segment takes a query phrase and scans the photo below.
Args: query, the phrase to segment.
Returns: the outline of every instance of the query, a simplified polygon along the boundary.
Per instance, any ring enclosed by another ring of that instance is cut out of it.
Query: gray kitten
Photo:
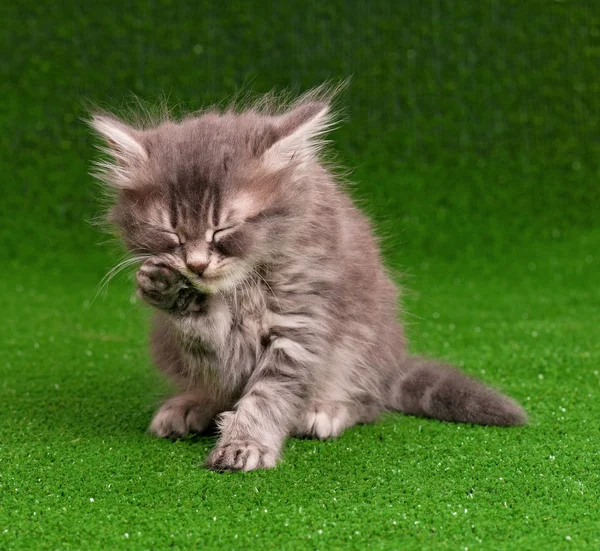
[[[109,217],[136,260],[144,260],[136,275],[139,296],[154,308],[151,348],[156,364],[175,382],[180,392],[165,402],[155,415],[149,430],[157,436],[172,438],[203,431],[215,419],[221,435],[206,464],[218,470],[248,470],[275,467],[287,436],[298,435],[324,439],[336,437],[353,424],[373,422],[386,410],[450,421],[496,425],[523,425],[527,417],[519,405],[449,366],[409,355],[399,318],[397,289],[386,272],[371,226],[320,158],[321,137],[332,125],[330,102],[333,95],[322,88],[307,94],[286,109],[263,101],[242,111],[214,109],[176,121],[168,117],[150,124],[131,126],[108,113],[95,113],[90,125],[106,140],[110,161],[99,163],[99,176],[115,194]]]

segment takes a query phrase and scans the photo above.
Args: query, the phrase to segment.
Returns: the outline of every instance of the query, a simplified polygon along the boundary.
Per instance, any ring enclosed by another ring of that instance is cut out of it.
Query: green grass
[[[2,196],[0,202],[0,256],[3,260],[0,359],[0,549],[190,549],[542,549],[599,549],[600,287],[599,92],[600,14],[594,2],[501,1],[268,3],[148,3],[134,0],[106,5],[102,11],[73,2],[20,2],[2,7],[4,64],[0,65]],[[79,119],[84,98],[120,106],[132,91],[150,99],[169,92],[173,103],[191,107],[222,99],[246,82],[258,93],[276,86],[301,91],[329,77],[355,75],[343,99],[349,121],[333,134],[341,161],[354,169],[355,195],[377,223],[389,267],[404,274],[406,318],[412,350],[452,361],[520,400],[531,415],[531,425],[514,429],[466,426],[389,414],[378,424],[353,428],[333,442],[290,439],[278,470],[243,474],[216,474],[200,467],[214,440],[207,437],[171,442],[154,439],[145,432],[154,409],[169,389],[152,368],[145,348],[147,311],[132,299],[132,281],[119,278],[91,305],[97,283],[116,259],[87,222],[97,210],[98,191],[87,174],[93,143]]]

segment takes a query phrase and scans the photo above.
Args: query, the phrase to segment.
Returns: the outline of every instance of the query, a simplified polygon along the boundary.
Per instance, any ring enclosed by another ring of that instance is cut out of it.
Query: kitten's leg
[[[311,370],[311,364],[316,363],[317,357],[298,343],[286,338],[277,338],[271,342],[245,389],[244,394],[233,411],[222,414],[219,424],[221,436],[215,448],[208,458],[207,467],[218,470],[249,470],[274,467],[279,457],[285,439],[293,430],[307,394],[307,375]]]
[[[159,437],[176,438],[183,436],[189,433],[198,433],[204,431],[213,420],[217,413],[224,410],[223,403],[210,384],[206,384],[198,372],[193,379],[181,353],[180,344],[174,336],[169,323],[170,316],[158,311],[154,317],[152,330],[150,338],[150,346],[153,359],[158,368],[180,389],[180,393],[166,400],[155,414],[150,426],[149,431]]]
[[[194,391],[187,391],[172,397],[164,402],[154,416],[148,431],[159,437],[166,438],[178,438],[191,433],[202,433],[209,425],[219,409],[199,393]]]

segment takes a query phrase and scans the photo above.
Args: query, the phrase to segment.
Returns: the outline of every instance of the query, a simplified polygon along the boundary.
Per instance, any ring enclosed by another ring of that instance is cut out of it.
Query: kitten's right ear
[[[104,139],[107,145],[103,150],[113,158],[114,162],[102,161],[97,163],[98,171],[97,175],[108,184],[118,188],[135,188],[135,181],[134,174],[137,169],[141,168],[148,159],[148,153],[142,142],[141,132],[129,126],[112,115],[102,114],[94,114],[89,122],[90,126]]]
[[[276,169],[294,165],[301,167],[306,165],[315,159],[323,144],[321,137],[334,125],[332,120],[329,100],[318,100],[316,101],[304,101],[288,112],[276,117],[270,138],[274,141],[262,155],[263,162],[269,167]]]

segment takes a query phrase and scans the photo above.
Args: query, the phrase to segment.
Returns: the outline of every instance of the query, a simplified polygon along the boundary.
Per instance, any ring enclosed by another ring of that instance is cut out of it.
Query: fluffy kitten
[[[330,95],[321,89],[305,95],[287,109],[268,107],[266,101],[240,112],[211,110],[179,120],[166,119],[151,124],[131,126],[108,113],[95,113],[90,125],[106,140],[111,161],[99,163],[99,176],[115,193],[109,216],[131,252],[145,260],[137,272],[138,294],[155,309],[151,346],[155,363],[178,385],[180,392],[165,402],[155,415],[149,430],[160,437],[179,437],[191,432],[201,432],[216,418],[221,435],[206,464],[217,470],[250,470],[276,466],[286,437],[294,434],[324,439],[338,436],[351,425],[373,421],[386,410],[452,421],[496,425],[524,424],[526,415],[516,403],[450,367],[408,355],[403,330],[398,320],[397,289],[384,269],[370,224],[319,158],[323,133],[331,126]]]

